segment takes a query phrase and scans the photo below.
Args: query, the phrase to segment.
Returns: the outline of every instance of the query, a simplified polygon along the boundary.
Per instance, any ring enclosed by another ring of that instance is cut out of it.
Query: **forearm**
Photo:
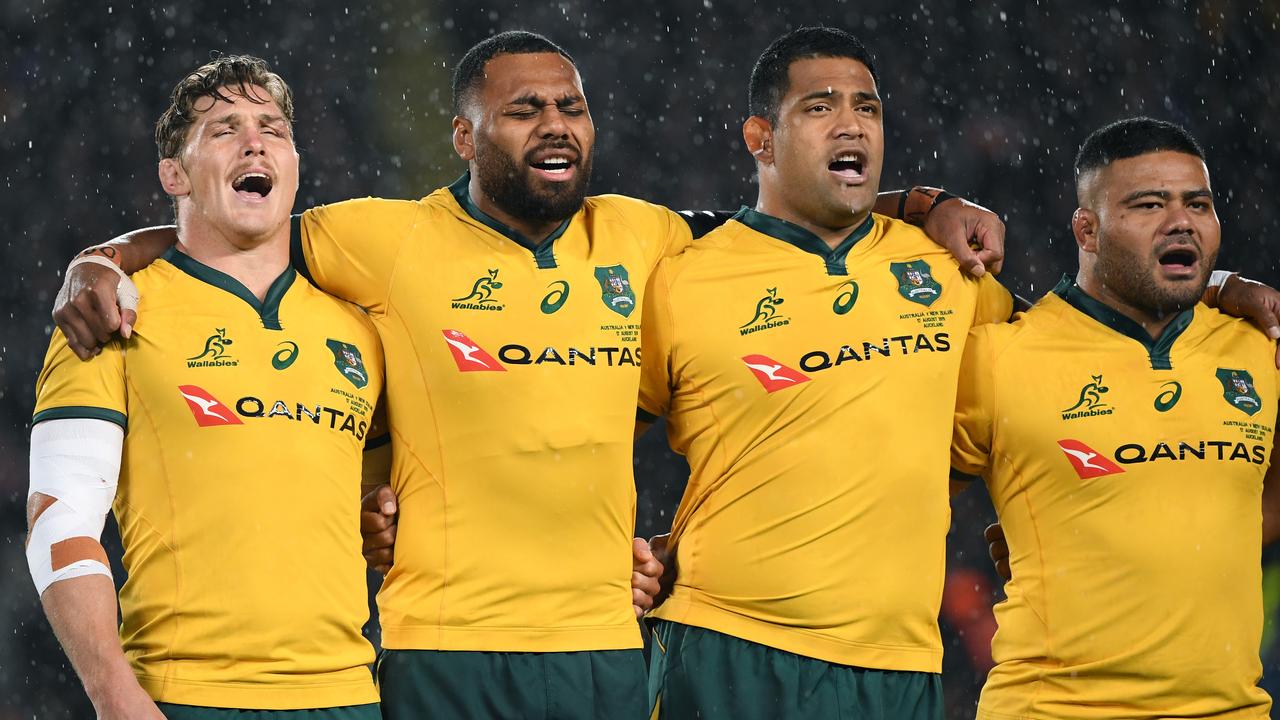
[[[63,647],[93,704],[99,711],[112,705],[117,697],[139,693],[141,689],[121,648],[117,627],[117,610],[115,589],[111,578],[100,575],[86,575],[56,582],[49,586],[41,596],[43,607],[56,636]]]
[[[132,274],[143,269],[160,257],[177,242],[176,226],[169,225],[139,229],[116,237],[106,243],[88,248],[78,255],[87,256],[95,255],[107,258],[118,265],[126,274]]]

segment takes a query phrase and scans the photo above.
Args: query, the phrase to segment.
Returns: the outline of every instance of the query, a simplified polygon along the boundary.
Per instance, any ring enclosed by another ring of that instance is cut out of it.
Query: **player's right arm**
[[[152,720],[163,716],[136,680],[119,644],[115,587],[100,537],[115,495],[121,463],[126,415],[123,349],[120,342],[109,343],[101,355],[84,363],[75,358],[62,335],[55,332],[37,387],[37,403],[31,435],[30,482],[27,511],[28,531],[25,547],[30,573],[50,623],[80,679],[100,718]]]
[[[672,397],[673,381],[671,367],[671,356],[673,329],[673,319],[670,300],[670,268],[672,260],[666,258],[658,264],[650,278],[645,297],[641,328],[641,345],[642,349],[641,376],[637,406],[635,435],[637,439],[659,418],[666,414],[669,409]]]
[[[302,274],[326,292],[376,312],[385,304],[399,250],[418,220],[421,202],[367,198],[313,208],[294,218],[291,233],[291,261]],[[125,331],[131,320],[117,311],[118,272],[101,264],[72,262],[56,301],[53,316],[73,352],[82,359],[90,357],[118,331]],[[151,264],[178,240],[175,226],[159,226],[131,232],[82,252],[77,258],[92,256],[107,259],[129,275]]]

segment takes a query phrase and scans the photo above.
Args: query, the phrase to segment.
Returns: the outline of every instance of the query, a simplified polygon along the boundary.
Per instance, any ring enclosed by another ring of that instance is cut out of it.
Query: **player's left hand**
[[[389,485],[384,484],[376,487],[361,500],[360,527],[363,540],[362,551],[368,567],[384,575],[389,572],[394,558],[394,547],[398,523],[398,505],[396,496]]]
[[[1011,569],[1009,559],[1009,550],[1002,526],[997,522],[985,528],[984,536],[989,546],[989,553],[998,575],[1006,582],[1011,579]]]
[[[654,606],[654,599],[660,590],[660,579],[663,573],[663,564],[656,558],[647,541],[638,537],[633,539],[633,572],[631,582],[633,597],[633,608],[638,620]]]
[[[1223,312],[1231,316],[1249,319],[1272,339],[1280,339],[1280,292],[1262,283],[1245,278],[1237,274],[1232,274],[1217,293],[1217,307]],[[1276,366],[1280,369],[1280,349],[1277,350]]]
[[[1005,224],[995,213],[981,206],[959,197],[954,197],[945,200],[930,209],[923,225],[924,231],[937,243],[946,248],[958,261],[962,270],[973,277],[979,277],[988,272],[999,275],[1004,257]]]

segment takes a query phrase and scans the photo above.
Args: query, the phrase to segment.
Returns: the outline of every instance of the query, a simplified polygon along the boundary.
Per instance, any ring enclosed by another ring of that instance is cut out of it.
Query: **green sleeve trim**
[[[373,438],[367,439],[364,449],[366,452],[386,445],[391,442],[391,437],[390,433],[385,433]]]
[[[32,419],[32,425],[49,420],[68,419],[95,419],[108,421],[116,424],[127,431],[127,417],[124,413],[114,410],[104,408],[88,406],[68,406],[64,407],[52,408],[35,413]]]
[[[651,413],[642,408],[637,407],[636,416],[636,420],[642,422],[651,424],[660,419],[660,416]]]

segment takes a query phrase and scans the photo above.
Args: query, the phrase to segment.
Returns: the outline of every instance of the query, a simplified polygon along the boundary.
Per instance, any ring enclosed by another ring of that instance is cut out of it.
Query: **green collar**
[[[458,203],[469,216],[532,252],[538,269],[557,268],[552,245],[568,228],[572,218],[567,219],[540,243],[535,243],[521,233],[480,210],[471,199],[469,192],[470,171],[467,171],[448,188]]]
[[[1181,312],[1166,326],[1158,338],[1153,340],[1147,331],[1138,323],[1090,296],[1077,285],[1073,278],[1065,275],[1052,291],[1077,310],[1105,326],[1142,344],[1147,351],[1152,369],[1161,370],[1172,370],[1169,352],[1173,344],[1192,322],[1195,309],[1188,309]]]
[[[869,234],[874,225],[874,217],[869,213],[866,220],[857,227],[834,249],[830,248],[827,243],[810,231],[787,221],[758,212],[744,205],[733,218],[756,231],[792,245],[804,251],[817,255],[823,259],[828,275],[839,276],[848,276],[846,264],[847,256],[854,244]]]
[[[203,264],[178,250],[174,245],[161,257],[191,277],[234,295],[248,303],[260,317],[264,328],[271,330],[282,330],[279,318],[279,305],[285,294],[293,283],[296,276],[295,270],[290,266],[273,281],[266,293],[265,298],[261,301],[240,282],[227,274]]]

